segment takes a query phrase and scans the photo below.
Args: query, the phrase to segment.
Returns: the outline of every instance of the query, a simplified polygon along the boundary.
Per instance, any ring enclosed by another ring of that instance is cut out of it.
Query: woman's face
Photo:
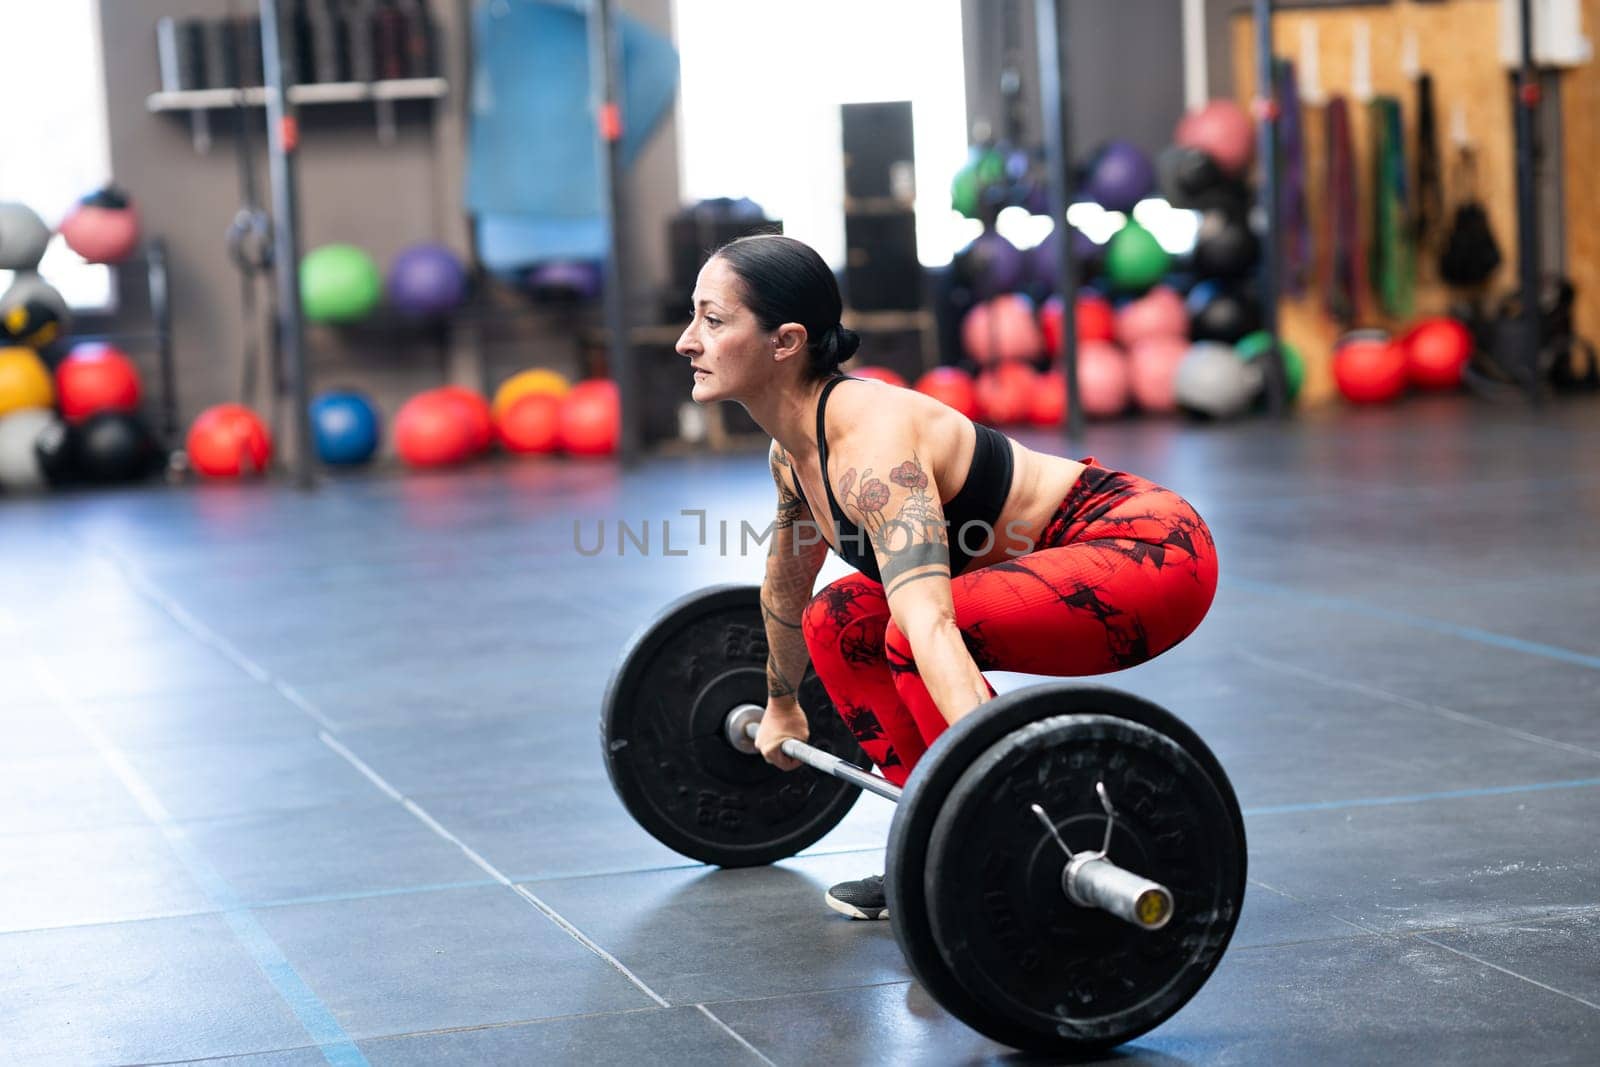
[[[694,371],[693,400],[702,404],[719,400],[743,398],[770,379],[774,369],[775,333],[762,328],[752,312],[742,304],[742,282],[724,260],[714,257],[701,268],[693,295],[693,317],[676,344],[676,352],[688,358]]]

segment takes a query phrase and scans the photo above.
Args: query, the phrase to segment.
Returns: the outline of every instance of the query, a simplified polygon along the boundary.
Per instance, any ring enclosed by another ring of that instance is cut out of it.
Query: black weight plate
[[[951,972],[987,1014],[964,1021],[983,1031],[994,1018],[1032,1035],[1026,1046],[1037,1051],[1079,1052],[1121,1044],[1155,1027],[1186,1004],[1212,974],[1236,925],[1242,901],[1244,851],[1224,799],[1200,764],[1171,739],[1144,724],[1104,715],[1059,715],[1034,722],[1004,737],[974,762],[950,790],[929,838],[924,888],[934,940]],[[1162,930],[1142,930],[1101,910],[1075,905],[1062,890],[1066,855],[1029,806],[1040,804],[1073,851],[1100,849],[1107,820],[1094,787],[1101,781],[1118,812],[1109,852],[1112,863],[1168,887],[1174,898],[1174,916]]]
[[[1241,857],[1234,897],[1242,900],[1245,875],[1243,818],[1231,785],[1213,753],[1183,721],[1153,702],[1110,688],[1072,683],[1041,683],[998,696],[948,729],[920,759],[908,781],[892,822],[887,851],[885,888],[895,936],[915,977],[938,1003],[962,1020],[988,1020],[978,1029],[1013,1047],[1031,1048],[1035,1036],[986,1010],[963,986],[945,962],[933,939],[924,882],[929,836],[951,788],[972,763],[1007,734],[1030,723],[1059,714],[1105,714],[1147,725],[1172,739],[1206,771],[1229,811]]]
[[[767,644],[756,586],[727,585],[701,590],[672,604],[630,640],[611,679],[602,707],[601,737],[608,774],[625,807],[646,830],[667,846],[698,861],[728,867],[760,865],[793,855],[819,840],[843,818],[860,794],[856,787],[805,768],[786,773],[732,747],[724,733],[726,714],[742,702],[765,707]],[[871,765],[832,706],[816,674],[808,671],[798,694],[811,728],[810,744],[864,767]]]

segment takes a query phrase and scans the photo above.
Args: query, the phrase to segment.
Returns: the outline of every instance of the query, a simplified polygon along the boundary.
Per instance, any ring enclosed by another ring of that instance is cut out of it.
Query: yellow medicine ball
[[[556,396],[563,396],[572,388],[567,379],[556,371],[543,368],[521,371],[501,384],[494,396],[492,407],[493,417],[497,423],[516,401],[528,395],[545,394]]]
[[[12,347],[0,349],[0,416],[14,411],[35,408],[48,408],[53,404],[54,392],[52,375],[32,349]]]

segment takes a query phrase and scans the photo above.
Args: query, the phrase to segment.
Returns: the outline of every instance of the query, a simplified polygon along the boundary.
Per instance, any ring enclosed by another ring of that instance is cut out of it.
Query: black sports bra
[[[996,525],[1010,491],[1014,473],[1014,460],[1009,440],[994,428],[975,422],[976,442],[969,472],[961,489],[941,507],[946,518],[951,576],[960,574],[971,561],[975,552],[986,552],[1003,535]],[[878,563],[863,532],[845,516],[834,495],[827,474],[828,451],[825,436],[825,408],[829,393],[849,376],[837,376],[824,385],[817,408],[817,435],[820,467],[835,532],[835,551],[844,561],[874,581],[881,580]],[[796,475],[795,488],[802,502],[810,507]]]

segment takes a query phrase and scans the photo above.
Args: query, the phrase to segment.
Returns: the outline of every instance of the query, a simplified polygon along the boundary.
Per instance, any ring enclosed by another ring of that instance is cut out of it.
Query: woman
[[[1213,538],[1195,511],[1177,495],[1138,477],[1033,451],[915,391],[843,376],[837,368],[857,350],[858,337],[840,324],[841,300],[833,274],[811,248],[788,237],[742,238],[715,252],[698,274],[692,319],[676,347],[691,362],[695,402],[737,401],[773,439],[769,459],[779,504],[760,598],[769,642],[769,697],[756,744],[767,761],[787,770],[799,766],[779,749],[783,738],[809,736],[795,693],[809,661],[865,752],[891,781],[902,785],[922,753],[949,724],[980,709],[993,694],[981,671],[992,669],[1056,676],[1101,674],[1142,663],[1178,643],[1197,626],[1211,604],[1217,577]],[[829,906],[858,919],[886,917],[881,876],[832,887]],[[830,547],[860,572],[811,592]]]

